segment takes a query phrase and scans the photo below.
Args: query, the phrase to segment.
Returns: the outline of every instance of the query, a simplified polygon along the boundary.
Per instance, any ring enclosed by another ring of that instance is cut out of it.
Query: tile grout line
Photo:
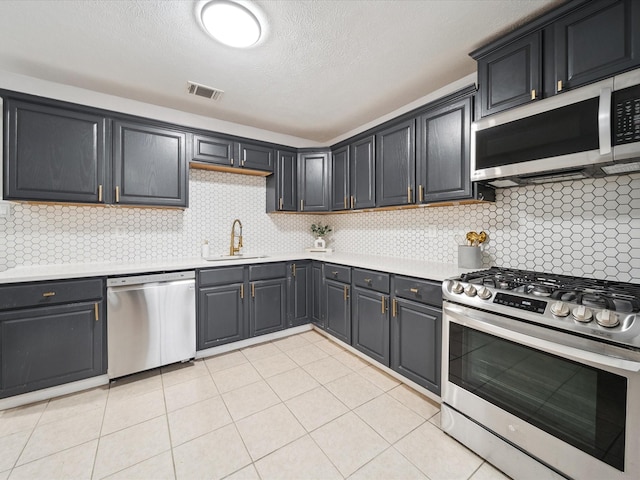
[[[51,399],[47,399],[46,402],[45,408],[43,409],[33,427],[32,427],[28,437],[19,454],[14,461],[9,474],[8,479],[12,475],[17,463],[23,455],[26,448],[34,434],[36,429],[38,426],[41,419],[50,403]],[[25,465],[32,462],[28,462],[23,465]],[[19,432],[14,432],[17,433]]]

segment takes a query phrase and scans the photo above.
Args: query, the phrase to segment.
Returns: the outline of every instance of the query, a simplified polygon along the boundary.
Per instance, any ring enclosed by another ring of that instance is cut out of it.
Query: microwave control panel
[[[613,141],[615,146],[640,141],[640,86],[635,86],[629,88],[614,92],[614,126],[615,132]]]

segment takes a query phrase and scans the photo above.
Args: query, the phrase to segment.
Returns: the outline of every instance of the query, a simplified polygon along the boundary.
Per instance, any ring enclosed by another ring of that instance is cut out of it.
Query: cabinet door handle
[[[300,202],[300,211],[304,211],[304,199],[301,199]]]
[[[230,158],[230,165],[233,166],[234,166],[234,159],[232,158]]]
[[[296,265],[294,262],[291,266],[291,269],[293,277],[297,276],[296,275]]]
[[[420,291],[419,290],[418,288],[410,288],[410,292],[416,294]]]
[[[119,203],[120,199],[119,186],[116,186],[115,189],[115,199],[116,203]]]
[[[394,319],[397,315],[397,300],[394,298],[392,301],[392,317],[394,317]]]
[[[531,100],[535,100],[536,98],[536,91],[537,90],[533,89],[531,91]]]
[[[95,303],[94,305],[94,309],[95,321],[98,321],[99,319],[99,307],[98,303]]]
[[[424,189],[423,185],[419,185],[419,201],[421,204],[424,200]]]
[[[348,207],[348,198],[346,195],[344,198],[344,208],[347,209]]]
[[[255,296],[255,285],[253,282],[251,285],[251,293],[253,299]]]
[[[385,302],[385,298],[383,295],[381,298],[381,313],[383,313],[383,315],[386,311]]]
[[[345,285],[343,289],[344,297],[345,302],[349,297],[349,287]]]
[[[284,198],[280,197],[279,202],[279,209],[282,210],[283,208],[283,199]]]
[[[562,80],[558,80],[557,85],[557,92],[558,92],[562,91],[563,87],[563,83]]]
[[[355,198],[352,194],[351,199],[351,209],[354,209],[355,207]]]
[[[412,189],[413,188],[409,187],[407,189],[407,203],[411,204],[412,202],[413,204],[412,195]]]
[[[100,183],[100,185],[98,185],[98,201],[101,202],[103,201],[103,187]]]
[[[243,158],[241,161],[241,166],[244,167],[245,163],[245,159]]]
[[[240,299],[244,299],[244,284],[241,284],[240,287]]]
[[[53,291],[49,292],[45,292],[41,295],[44,297],[51,297],[56,295],[57,294]]]

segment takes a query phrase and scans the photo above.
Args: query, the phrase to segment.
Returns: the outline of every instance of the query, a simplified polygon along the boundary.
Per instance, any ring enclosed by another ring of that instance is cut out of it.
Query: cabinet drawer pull
[[[535,100],[536,98],[536,90],[534,89],[532,90],[531,91],[531,100]]]
[[[392,301],[392,317],[394,317],[394,319],[397,315],[397,300],[394,298]]]
[[[284,198],[280,197],[279,202],[279,209],[282,210],[283,208],[283,199]]]
[[[115,199],[116,203],[119,203],[120,199],[119,186],[116,186],[115,189]]]
[[[240,287],[240,299],[244,299],[244,284],[241,284]]]
[[[101,202],[103,201],[103,187],[104,186],[100,185],[98,187],[98,201]]]
[[[364,281],[365,283],[370,284],[371,284],[372,280],[369,278],[365,278]]]
[[[383,315],[386,311],[385,302],[385,298],[383,295],[381,298],[381,313],[383,313]]]
[[[349,296],[349,292],[348,289],[349,287],[345,285],[344,288],[343,293],[344,291],[344,299],[345,301],[348,300]]]
[[[98,321],[99,319],[99,307],[98,303],[95,303],[94,305],[94,309],[95,321]]]
[[[410,288],[410,292],[416,294],[420,291],[419,290],[418,288]]]
[[[255,296],[255,285],[253,282],[251,285],[251,293],[253,299]]]
[[[45,292],[41,295],[44,297],[51,297],[56,295],[57,294],[53,291],[49,292]]]
[[[558,80],[557,85],[557,90],[558,92],[562,91],[563,87],[563,83],[562,80]]]
[[[337,277],[339,272],[337,271],[333,271],[331,272],[334,277]]]
[[[424,200],[424,187],[421,185],[419,185],[419,201],[421,204]]]

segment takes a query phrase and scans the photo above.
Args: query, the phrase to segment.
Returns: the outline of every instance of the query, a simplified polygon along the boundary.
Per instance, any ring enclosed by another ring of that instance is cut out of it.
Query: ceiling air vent
[[[220,99],[223,95],[224,91],[210,87],[200,84],[194,82],[188,81],[188,93],[194,95],[209,99],[216,101]]]

